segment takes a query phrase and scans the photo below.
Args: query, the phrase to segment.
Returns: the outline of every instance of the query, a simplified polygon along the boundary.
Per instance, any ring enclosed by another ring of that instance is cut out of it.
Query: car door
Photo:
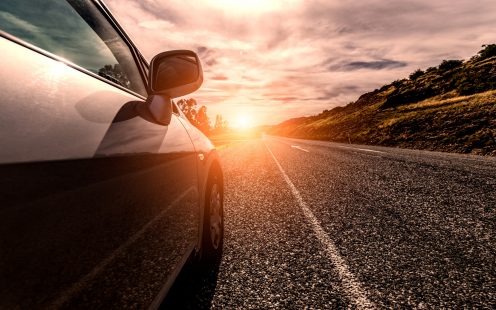
[[[49,0],[43,1],[15,0],[0,2],[0,308],[66,307],[99,308],[146,307],[164,292],[198,240],[198,182],[195,151],[187,132],[175,114],[167,126],[154,122],[144,101],[147,95],[147,82],[144,76],[145,67],[135,49],[98,3],[85,0]]]

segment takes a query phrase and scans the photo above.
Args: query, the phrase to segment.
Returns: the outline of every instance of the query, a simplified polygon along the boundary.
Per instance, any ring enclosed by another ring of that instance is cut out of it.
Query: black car
[[[195,52],[179,50],[160,53],[148,64],[103,3],[96,0],[1,0],[0,8],[0,308],[157,308],[182,267],[189,261],[198,261],[204,265],[217,263],[223,247],[223,176],[218,156],[211,142],[189,122],[171,99],[191,93],[200,87],[203,77],[200,61]]]

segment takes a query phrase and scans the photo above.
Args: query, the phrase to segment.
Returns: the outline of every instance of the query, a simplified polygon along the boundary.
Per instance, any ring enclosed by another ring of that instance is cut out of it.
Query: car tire
[[[218,173],[214,173],[209,179],[207,183],[206,199],[204,213],[204,217],[202,239],[201,262],[205,267],[215,267],[220,261],[222,255],[224,239],[224,208],[223,210],[224,201],[223,182]]]

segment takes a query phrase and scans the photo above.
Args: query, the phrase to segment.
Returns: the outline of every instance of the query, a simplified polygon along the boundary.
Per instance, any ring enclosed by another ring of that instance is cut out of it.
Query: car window
[[[131,52],[129,48],[112,26],[91,2],[84,0],[70,0],[66,1],[52,0],[35,1],[29,0],[1,0],[0,5],[0,29],[25,41],[68,60],[92,72],[133,91],[146,96],[144,84]]]

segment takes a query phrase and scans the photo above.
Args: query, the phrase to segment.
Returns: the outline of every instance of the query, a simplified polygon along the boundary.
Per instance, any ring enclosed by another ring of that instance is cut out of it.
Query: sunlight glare
[[[246,115],[239,115],[237,118],[236,123],[236,127],[242,129],[246,129],[252,127],[252,123],[250,117]]]

